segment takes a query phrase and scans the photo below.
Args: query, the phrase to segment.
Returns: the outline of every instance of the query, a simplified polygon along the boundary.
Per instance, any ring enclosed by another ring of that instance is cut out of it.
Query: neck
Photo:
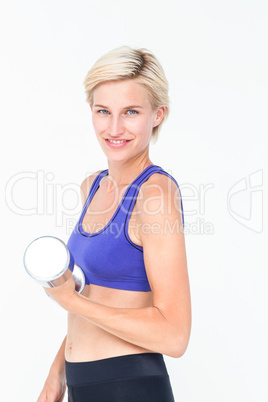
[[[130,184],[147,166],[154,164],[149,158],[149,154],[138,158],[134,160],[133,159],[126,161],[114,161],[108,160],[108,171],[109,173],[107,177],[107,191],[113,191],[115,186],[120,187],[126,186]]]

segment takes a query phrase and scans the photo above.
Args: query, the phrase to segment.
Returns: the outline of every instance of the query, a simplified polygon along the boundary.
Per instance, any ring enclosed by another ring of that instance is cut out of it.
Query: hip
[[[174,402],[173,394],[166,366],[164,360],[163,355],[158,353],[139,353],[120,356],[93,361],[85,362],[65,362],[69,402],[81,402],[88,401],[90,396],[90,401],[103,402],[123,401],[134,402],[138,401],[141,402]]]

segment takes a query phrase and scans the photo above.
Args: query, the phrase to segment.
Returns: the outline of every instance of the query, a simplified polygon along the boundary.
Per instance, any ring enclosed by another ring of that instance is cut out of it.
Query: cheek
[[[104,119],[99,119],[95,117],[92,117],[92,124],[96,133],[98,133],[102,131],[106,127]]]
[[[133,127],[135,126],[136,131],[142,134],[144,134],[151,130],[152,124],[151,119],[146,116],[138,120],[136,120],[133,126]]]
[[[140,123],[140,131],[145,135],[149,135],[152,131],[152,119],[148,117],[144,118]]]

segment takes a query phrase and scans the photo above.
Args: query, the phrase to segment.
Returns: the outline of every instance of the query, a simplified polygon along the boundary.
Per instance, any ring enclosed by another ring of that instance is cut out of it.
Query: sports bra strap
[[[182,223],[184,228],[184,215],[182,199],[180,188],[177,182],[172,175],[171,175],[165,171],[159,166],[155,165],[152,165],[148,167],[148,170],[144,171],[133,183],[131,187],[129,192],[125,198],[124,203],[124,209],[126,214],[125,225],[125,229],[127,230],[129,220],[135,204],[139,190],[142,184],[154,173],[160,173],[165,175],[172,179],[175,183],[179,191],[180,195],[180,199],[182,218]]]
[[[89,193],[88,195],[82,211],[81,216],[83,216],[89,205],[93,197],[96,192],[100,182],[103,177],[108,174],[108,169],[101,171],[95,178],[90,188]],[[81,217],[80,218],[81,220]]]
[[[122,204],[121,208],[123,212],[127,214],[131,213],[134,207],[139,190],[141,186],[151,175],[155,173],[163,170],[162,168],[156,165],[150,165],[135,179],[127,189],[125,194],[122,200]]]
[[[117,209],[117,219],[122,213],[126,219],[126,224],[129,219],[135,204],[138,193],[141,186],[152,174],[157,173],[161,173],[166,175],[170,177],[176,184],[180,192],[179,185],[173,177],[165,171],[158,165],[149,165],[139,174],[127,188],[123,196]],[[108,169],[105,169],[98,174],[94,180],[91,187],[86,201],[81,215],[83,216],[99,186],[101,179],[108,174]],[[182,201],[181,199],[182,218],[184,227],[184,221]]]
[[[140,187],[143,182],[153,173],[159,170],[162,170],[162,168],[156,165],[150,165],[144,169],[142,173],[129,185],[124,194],[120,203],[120,205],[125,213],[129,210],[133,200],[133,196],[137,194]],[[108,174],[108,169],[105,169],[98,174],[94,180],[92,184],[87,198],[84,206],[83,210],[87,210],[88,207],[99,186],[101,179]],[[133,204],[134,207],[134,201]]]

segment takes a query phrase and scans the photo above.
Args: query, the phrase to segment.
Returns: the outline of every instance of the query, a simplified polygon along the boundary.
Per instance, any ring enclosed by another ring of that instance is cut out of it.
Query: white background
[[[107,168],[106,160],[95,138],[90,119],[90,110],[85,100],[83,81],[87,72],[98,57],[110,50],[123,45],[148,48],[156,54],[163,66],[170,84],[171,114],[160,134],[159,141],[151,147],[151,159],[173,175],[180,185],[184,203],[186,229],[185,233],[192,299],[193,318],[191,338],[187,352],[181,359],[165,358],[177,402],[235,402],[268,401],[267,376],[268,347],[267,304],[267,270],[268,266],[267,245],[267,116],[268,66],[267,48],[268,6],[265,0],[185,1],[108,1],[108,0],[1,1],[0,19],[1,111],[1,187],[3,192],[1,212],[2,278],[1,295],[1,400],[5,402],[31,402],[36,400],[55,354],[66,332],[66,313],[50,300],[41,288],[28,277],[23,268],[22,257],[27,244],[36,237],[46,234],[56,235],[66,241],[81,208],[78,188],[85,176],[94,171]]]

